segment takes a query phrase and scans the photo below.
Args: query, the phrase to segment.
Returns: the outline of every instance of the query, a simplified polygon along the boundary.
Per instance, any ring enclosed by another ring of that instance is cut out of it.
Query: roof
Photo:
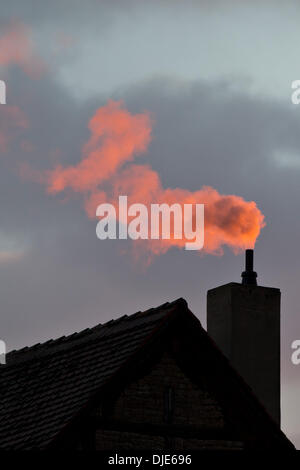
[[[6,357],[6,365],[0,367],[0,448],[11,448],[16,449],[45,447],[55,436],[102,386],[128,359],[143,343],[179,303],[165,303],[157,308],[122,317],[69,336],[60,338],[8,353]]]
[[[263,409],[244,382],[230,366],[228,362],[203,329],[198,319],[190,312],[184,299],[179,299],[171,303],[166,303],[156,308],[122,317],[116,320],[67,336],[8,353],[6,357],[6,365],[0,366],[0,449],[46,449],[100,391],[105,386],[110,383],[119,371],[130,364],[141,350],[163,331],[166,331],[176,318],[184,318],[187,325],[192,320],[193,331],[199,330],[201,345],[211,351],[205,351],[205,357],[215,357],[223,374],[229,374],[225,381],[229,383],[232,376],[235,388],[238,381],[237,398],[241,395],[241,389],[252,400],[276,438],[292,445]]]

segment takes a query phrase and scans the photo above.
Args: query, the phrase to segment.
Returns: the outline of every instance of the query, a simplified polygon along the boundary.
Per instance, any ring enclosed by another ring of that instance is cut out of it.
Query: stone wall
[[[208,392],[197,387],[182,371],[175,362],[170,353],[165,353],[160,360],[149,373],[127,386],[119,396],[115,402],[109,422],[109,429],[97,429],[96,434],[96,449],[153,449],[176,448],[180,449],[210,447],[209,443],[197,438],[198,431],[203,433],[223,430],[225,425],[223,413],[217,402]],[[147,434],[147,427],[153,431]],[[139,427],[140,431],[136,432]]]

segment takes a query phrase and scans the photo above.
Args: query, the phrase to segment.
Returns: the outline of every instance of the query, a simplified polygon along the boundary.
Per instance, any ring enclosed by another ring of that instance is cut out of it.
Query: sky
[[[151,132],[133,157],[128,155],[124,168],[131,172],[137,165],[158,180],[163,195],[168,188],[186,190],[193,195],[204,186],[213,187],[220,195],[236,195],[244,201],[254,201],[266,220],[255,246],[255,264],[259,284],[280,288],[282,293],[281,323],[282,339],[282,427],[295,444],[300,447],[300,410],[299,405],[300,367],[291,363],[291,342],[300,338],[299,291],[299,245],[300,219],[298,215],[300,164],[300,106],[291,104],[291,82],[300,78],[299,61],[299,4],[296,0],[283,2],[271,1],[115,0],[59,1],[47,2],[13,0],[1,6],[0,33],[0,79],[5,80],[7,89],[7,105],[0,105],[0,279],[1,313],[0,336],[6,343],[9,350],[78,331],[102,322],[183,297],[187,300],[190,308],[206,327],[206,293],[208,289],[233,281],[239,282],[244,262],[244,255],[225,243],[217,253],[188,251],[175,247],[151,256],[145,263],[144,248],[135,249],[131,240],[99,240],[96,236],[96,220],[88,215],[87,201],[95,192],[80,190],[66,177],[63,189],[50,192],[53,169],[69,168],[75,175],[84,156],[99,148],[92,138],[91,121],[100,109],[106,110],[109,102],[118,102],[129,120],[138,116]],[[104,184],[119,185],[118,173],[121,169],[108,180]]]

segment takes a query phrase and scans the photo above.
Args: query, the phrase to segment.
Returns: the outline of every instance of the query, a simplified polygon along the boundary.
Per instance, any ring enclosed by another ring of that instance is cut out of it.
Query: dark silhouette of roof
[[[217,389],[218,398],[224,406],[250,408],[245,412],[261,433],[267,433],[269,439],[286,448],[294,447],[272,420],[241,378],[230,366],[227,360],[208,336],[198,320],[188,308],[185,299],[179,299],[171,303],[166,303],[156,308],[122,317],[116,320],[67,336],[8,353],[6,358],[7,364],[0,367],[0,449],[44,449],[51,445],[82,411],[86,409],[103,388],[108,386],[125,368],[132,367],[145,349],[154,348],[156,339],[160,345],[159,335],[166,334],[175,323],[183,333],[183,341],[193,345],[192,362],[187,355],[187,360],[194,369],[212,377],[212,387]]]

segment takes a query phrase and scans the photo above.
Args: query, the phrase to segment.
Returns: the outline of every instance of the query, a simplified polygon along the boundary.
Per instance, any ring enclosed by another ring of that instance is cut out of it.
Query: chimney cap
[[[242,284],[245,285],[257,285],[257,274],[253,269],[254,250],[252,249],[246,249],[245,252],[245,271],[241,273],[242,279]]]

